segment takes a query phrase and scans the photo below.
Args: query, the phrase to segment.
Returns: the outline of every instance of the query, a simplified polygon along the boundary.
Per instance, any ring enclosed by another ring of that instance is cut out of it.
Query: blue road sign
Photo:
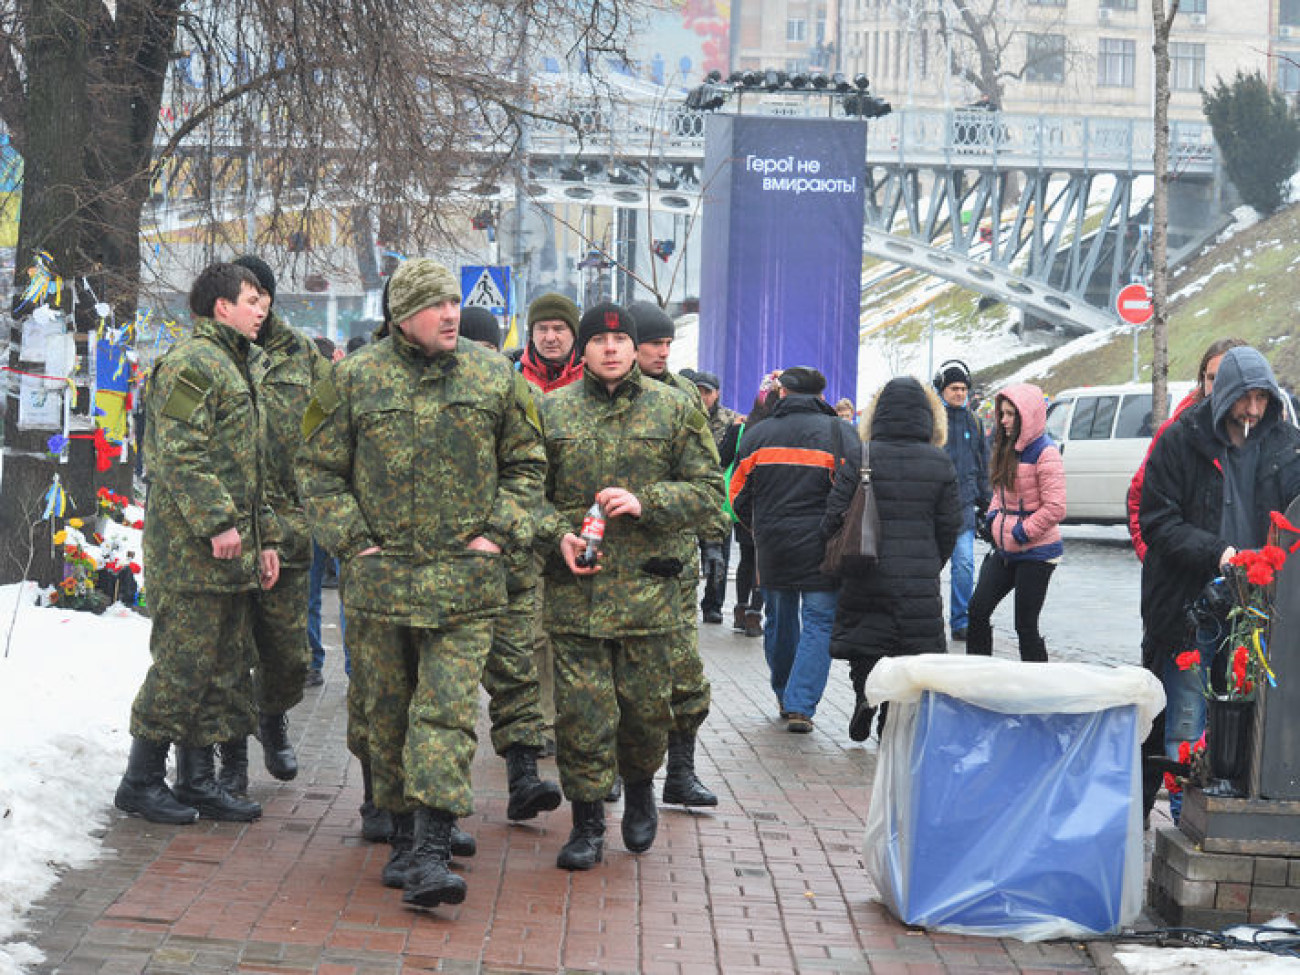
[[[513,311],[510,296],[510,266],[461,266],[462,305],[466,307],[475,306],[485,308],[499,316],[509,316]]]

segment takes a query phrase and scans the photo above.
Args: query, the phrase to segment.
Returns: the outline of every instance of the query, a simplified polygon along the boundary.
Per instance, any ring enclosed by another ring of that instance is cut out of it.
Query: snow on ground
[[[1255,951],[1180,948],[1176,949],[1141,946],[1116,949],[1115,958],[1130,975],[1237,975],[1242,972],[1251,975],[1293,975],[1300,972],[1300,958],[1278,956]]]
[[[1087,334],[1064,344],[1045,357],[1035,360],[1008,376],[1001,385],[1007,386],[1015,383],[1028,381],[1049,371],[1056,365],[1104,346],[1114,338],[1118,332],[1128,332],[1128,326],[1119,326],[1114,329]]]
[[[113,795],[129,750],[129,708],[149,663],[148,646],[149,620],[117,604],[102,616],[35,606],[36,586],[28,583],[15,619],[20,585],[0,587],[0,633],[12,638],[0,663],[0,975],[13,975],[43,960],[39,951],[21,940],[24,912],[54,886],[61,870],[86,865],[102,853],[97,834],[107,826]]]

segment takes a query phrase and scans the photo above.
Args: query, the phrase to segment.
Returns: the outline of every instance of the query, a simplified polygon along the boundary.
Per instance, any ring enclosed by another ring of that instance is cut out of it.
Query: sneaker
[[[787,725],[787,731],[794,733],[810,733],[813,729],[813,722],[810,717],[797,713],[790,713]]]
[[[859,698],[856,703],[855,708],[848,727],[849,736],[852,741],[863,742],[867,740],[870,735],[876,712],[876,709],[868,704],[865,698]]]
[[[707,624],[720,624],[724,621],[721,612],[714,610],[703,611],[703,622]]]
[[[303,683],[305,687],[317,687],[324,685],[324,679],[321,670],[314,668],[309,668],[308,672]]]
[[[744,633],[746,637],[754,638],[763,637],[764,633],[763,628],[761,611],[747,611],[746,617]]]
[[[964,627],[960,628],[953,628],[951,632],[951,637],[954,642],[966,642],[967,638],[967,628]]]

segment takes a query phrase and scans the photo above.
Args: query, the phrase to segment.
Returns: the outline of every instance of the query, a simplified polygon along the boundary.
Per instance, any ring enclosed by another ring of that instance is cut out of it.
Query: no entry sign
[[[1116,309],[1119,316],[1126,323],[1140,325],[1149,321],[1153,314],[1150,290],[1143,283],[1134,283],[1126,286],[1119,291],[1116,300]]]

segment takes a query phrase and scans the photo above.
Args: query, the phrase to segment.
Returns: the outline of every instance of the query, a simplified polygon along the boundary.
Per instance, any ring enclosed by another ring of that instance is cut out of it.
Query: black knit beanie
[[[235,259],[232,263],[243,267],[252,272],[257,279],[261,288],[271,297],[273,304],[276,294],[276,278],[270,266],[259,256],[248,254]]]
[[[638,344],[665,339],[675,339],[675,326],[673,321],[659,305],[651,302],[640,301],[632,303],[628,307],[636,322]]]
[[[608,332],[621,332],[629,336],[635,345],[638,341],[638,329],[636,320],[629,311],[616,304],[609,302],[604,302],[591,307],[582,315],[579,325],[577,337],[577,349],[581,351],[585,349],[588,342],[597,335]]]
[[[460,335],[470,341],[490,343],[494,349],[501,350],[501,335],[499,322],[495,315],[485,308],[477,306],[462,307],[460,322]]]

